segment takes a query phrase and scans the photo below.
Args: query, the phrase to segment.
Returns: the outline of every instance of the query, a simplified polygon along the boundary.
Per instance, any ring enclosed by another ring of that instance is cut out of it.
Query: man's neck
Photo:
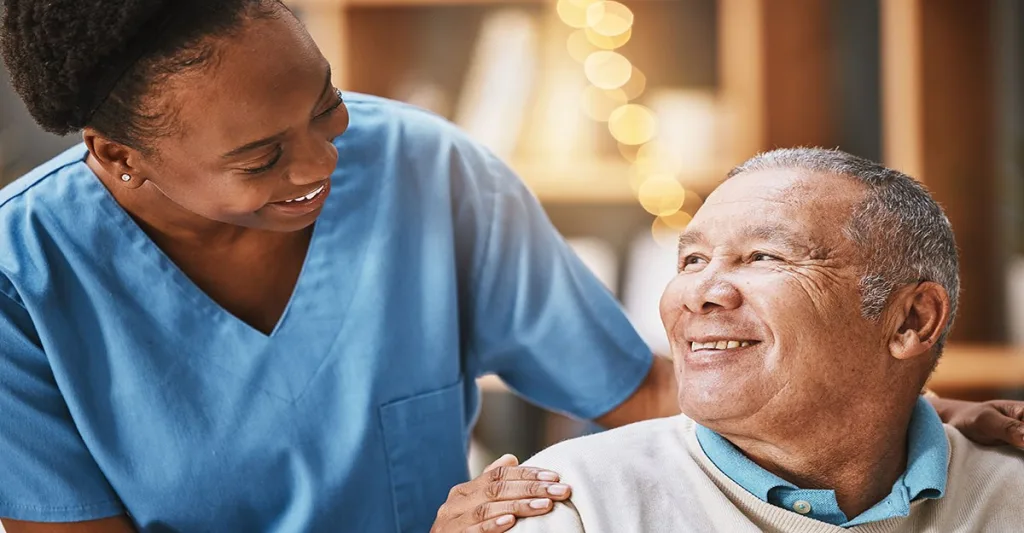
[[[803,489],[830,489],[835,491],[837,502],[847,517],[852,519],[889,495],[894,484],[907,467],[907,435],[914,404],[905,401],[900,405],[889,404],[866,410],[862,404],[839,412],[814,413],[815,423],[800,424],[800,431],[784,435],[771,434],[767,439],[754,439],[744,436],[720,433],[760,467]],[[793,427],[792,420],[787,423],[780,421],[775,427]]]

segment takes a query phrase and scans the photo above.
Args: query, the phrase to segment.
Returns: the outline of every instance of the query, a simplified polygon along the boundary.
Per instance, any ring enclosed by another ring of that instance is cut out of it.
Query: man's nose
[[[683,305],[691,312],[697,314],[706,314],[718,311],[735,309],[741,305],[742,295],[735,285],[717,269],[713,269],[709,266],[694,281],[693,285],[685,290],[685,294],[683,298]]]

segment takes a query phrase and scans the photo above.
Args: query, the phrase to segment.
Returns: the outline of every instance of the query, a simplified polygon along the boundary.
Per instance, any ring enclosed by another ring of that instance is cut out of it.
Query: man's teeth
[[[304,196],[289,200],[286,200],[285,203],[289,203],[299,201],[307,201],[312,199],[324,190],[325,186],[322,185],[315,190]]]
[[[747,347],[753,344],[753,341],[725,340],[702,343],[700,342],[691,342],[691,350],[694,351],[705,349],[721,350],[737,348]]]

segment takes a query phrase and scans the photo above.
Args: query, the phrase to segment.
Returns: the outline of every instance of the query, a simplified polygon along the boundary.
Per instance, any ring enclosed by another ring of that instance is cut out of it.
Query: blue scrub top
[[[474,378],[494,372],[529,400],[588,419],[604,414],[632,395],[653,360],[612,297],[567,247],[534,199],[505,165],[442,119],[407,105],[350,93],[351,128],[335,142],[341,155],[294,294],[274,332],[266,336],[225,311],[194,285],[136,225],[84,163],[86,148],[77,145],[0,192],[0,517],[34,521],[80,521],[128,513],[142,531],[269,531],[426,532],[452,486],[467,479],[467,441],[480,404]]]

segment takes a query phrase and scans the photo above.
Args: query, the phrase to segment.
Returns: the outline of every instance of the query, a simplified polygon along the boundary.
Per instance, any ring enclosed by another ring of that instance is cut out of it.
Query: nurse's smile
[[[322,209],[325,201],[330,192],[330,180],[326,179],[307,194],[292,199],[274,202],[267,204],[267,206],[283,214],[291,216],[302,216],[317,212]]]

